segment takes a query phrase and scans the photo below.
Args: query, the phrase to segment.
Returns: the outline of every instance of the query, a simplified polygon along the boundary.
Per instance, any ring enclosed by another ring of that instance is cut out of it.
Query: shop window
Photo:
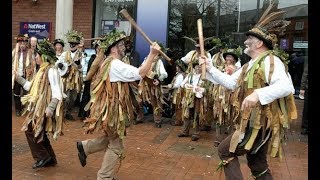
[[[304,28],[304,22],[296,22],[295,25],[295,30],[303,30]]]
[[[126,9],[131,16],[135,19],[136,15],[136,0],[96,0],[95,22],[95,31],[94,36],[97,37],[107,33],[111,31],[111,30],[115,28],[125,32],[127,36],[132,35],[131,30],[132,30],[131,25],[125,18],[121,17],[121,14],[119,13],[122,9]]]

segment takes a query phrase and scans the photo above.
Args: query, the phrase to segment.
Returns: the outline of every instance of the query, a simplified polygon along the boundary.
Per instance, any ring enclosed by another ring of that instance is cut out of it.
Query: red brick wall
[[[91,38],[92,36],[92,28],[93,22],[92,24],[93,10],[93,0],[74,0],[74,4],[73,21],[73,28],[78,31],[82,32],[84,36],[84,38]],[[85,47],[90,48],[91,46],[91,41],[86,41],[85,43]]]
[[[49,38],[52,40],[55,39],[55,32],[56,10],[56,0],[40,0],[35,4],[30,0],[18,0],[17,2],[13,1],[12,4],[12,49],[15,45],[14,37],[20,33],[20,22],[51,22],[51,30]],[[93,1],[94,0],[74,0],[73,28],[78,31],[82,32],[85,38],[91,38],[92,30]],[[86,48],[91,46],[89,41],[85,43]]]

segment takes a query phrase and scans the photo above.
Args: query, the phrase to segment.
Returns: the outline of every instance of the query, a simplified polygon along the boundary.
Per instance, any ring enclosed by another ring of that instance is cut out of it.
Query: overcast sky
[[[240,7],[241,11],[256,9],[257,4],[257,0],[239,0],[240,2]],[[308,0],[279,0],[279,8],[281,8],[291,6],[302,4],[308,4]],[[262,7],[263,3],[264,0],[260,0],[260,7]]]

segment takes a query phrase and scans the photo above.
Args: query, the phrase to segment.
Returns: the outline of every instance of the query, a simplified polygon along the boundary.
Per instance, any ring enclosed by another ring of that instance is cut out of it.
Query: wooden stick
[[[202,19],[198,19],[197,22],[198,33],[200,48],[201,56],[205,56],[204,43],[203,36]],[[204,62],[201,66],[202,70],[201,74],[201,78],[202,80],[206,79],[206,69],[205,64]]]
[[[126,9],[122,9],[120,12],[121,15],[125,17],[136,30],[137,31],[139,32],[150,45],[152,45],[153,41],[150,40],[150,39],[145,33],[136,23],[133,18],[129,15]],[[168,57],[165,53],[160,50],[159,53],[170,63],[172,63],[171,58]]]

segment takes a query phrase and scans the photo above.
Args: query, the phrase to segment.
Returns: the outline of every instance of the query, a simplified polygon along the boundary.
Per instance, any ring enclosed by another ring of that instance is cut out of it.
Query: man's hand
[[[154,43],[150,46],[150,53],[154,55],[158,55],[161,48],[156,42],[152,42]]]
[[[45,111],[46,117],[47,117],[49,118],[53,116],[53,112],[52,108],[48,107],[47,107]]]
[[[258,94],[255,91],[252,93],[244,99],[242,103],[241,108],[242,111],[245,110],[252,108],[256,105],[259,100]]]
[[[160,80],[154,79],[153,82],[154,85],[157,86],[158,86],[160,82],[158,81]]]
[[[304,97],[305,93],[305,90],[300,90],[300,95]]]
[[[12,69],[12,75],[15,75],[15,81],[17,79],[18,73],[16,70]]]
[[[172,88],[172,84],[168,84],[167,87],[171,89]]]
[[[199,63],[200,67],[204,62],[206,66],[206,70],[209,71],[213,65],[214,64],[210,63],[209,59],[205,56],[201,56],[200,58],[199,56]]]

